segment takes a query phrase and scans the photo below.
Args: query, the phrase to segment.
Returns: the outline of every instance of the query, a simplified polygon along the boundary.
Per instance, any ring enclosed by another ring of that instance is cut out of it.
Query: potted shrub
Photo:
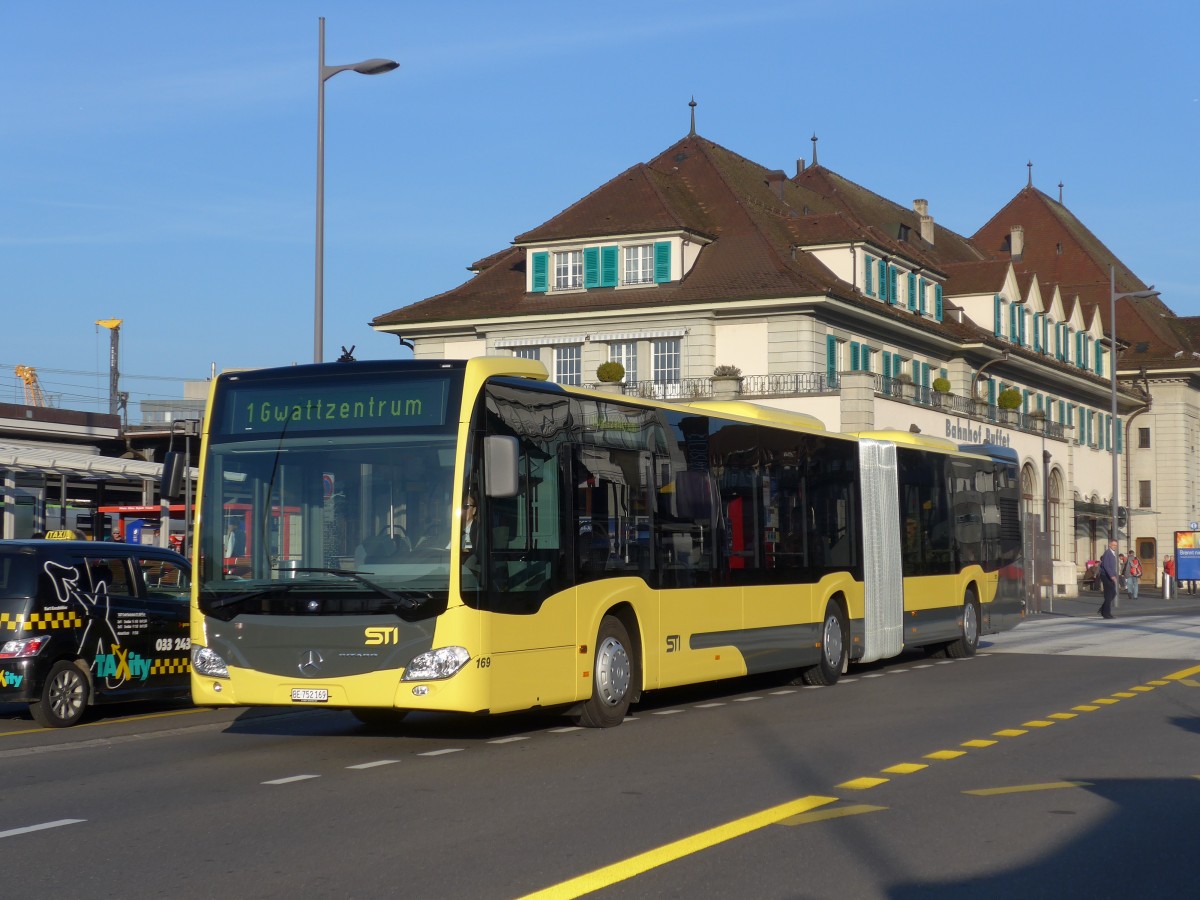
[[[997,399],[997,404],[999,408],[1006,410],[1015,410],[1021,407],[1023,400],[1021,392],[1012,387],[1002,390]]]
[[[912,394],[913,377],[907,372],[900,372],[893,377],[893,396],[900,398],[911,398]]]
[[[621,387],[625,374],[625,368],[620,362],[608,361],[599,365],[596,371],[600,389],[612,393],[621,393]]]
[[[1017,413],[1023,402],[1022,394],[1019,390],[1010,387],[1003,390],[997,398],[997,405],[1000,410],[999,419],[1004,422],[1009,423],[1015,422]]]
[[[944,377],[939,377],[932,382],[932,389],[934,393],[934,402],[936,406],[942,406],[944,399],[950,394],[951,386],[949,379]]]
[[[731,365],[719,365],[714,368],[712,382],[714,399],[729,399],[740,395],[742,384],[742,374],[739,367]]]

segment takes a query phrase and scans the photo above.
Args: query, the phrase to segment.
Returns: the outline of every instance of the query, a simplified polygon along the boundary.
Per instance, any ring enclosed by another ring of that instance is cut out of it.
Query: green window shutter
[[[920,379],[919,384],[924,388],[929,388],[930,384],[930,366],[925,362],[921,362]]]
[[[665,283],[671,281],[671,244],[668,240],[654,243],[654,262],[655,266],[654,277],[655,283]]]
[[[888,290],[889,294],[889,304],[893,305],[897,302],[898,296],[898,269],[893,265],[889,264],[888,269],[889,286]]]
[[[1103,364],[1104,350],[1099,340],[1095,341],[1095,374],[1100,375],[1104,375],[1104,368]]]
[[[892,354],[887,351],[883,351],[882,356],[882,374],[885,380],[892,378]]]
[[[861,348],[859,342],[850,342],[850,371],[859,371],[860,367]]]
[[[888,295],[887,263],[882,259],[877,262],[878,270],[878,283],[879,297],[889,304],[893,301]]]
[[[873,277],[873,266],[874,262],[873,257],[869,254],[864,254],[864,292],[869,296],[874,296]]]
[[[1115,432],[1116,430],[1116,452],[1120,455],[1123,451],[1123,432],[1122,423],[1119,418],[1116,422]]]
[[[1027,311],[1022,305],[1018,311],[1019,329],[1019,343],[1022,347],[1027,346],[1027,334],[1026,325],[1028,317]]]
[[[914,384],[920,384],[920,362],[914,358],[911,363],[912,369],[911,373]]]
[[[939,369],[939,376],[937,377],[948,379],[948,370],[944,367]]]
[[[907,275],[907,289],[908,299],[907,306],[910,311],[918,309],[918,298],[916,286],[916,274],[910,271]]]
[[[828,385],[833,386],[837,381],[837,338],[833,335],[827,335],[827,366],[826,373]]]
[[[549,252],[536,252],[532,254],[532,292],[544,292],[548,291],[548,274]]]
[[[619,279],[619,249],[616,245],[601,247],[600,278],[600,287],[614,287],[618,285]]]
[[[599,248],[595,247],[586,247],[583,251],[584,275],[584,288],[595,288],[600,286],[600,271]]]
[[[939,322],[943,321],[944,310],[943,303],[943,290],[942,285],[936,284],[934,288],[935,314],[935,320]],[[924,294],[922,294],[922,299],[924,298]]]
[[[1041,333],[1041,324],[1042,314],[1036,312],[1033,317],[1033,335],[1034,339],[1033,346],[1034,351],[1040,353],[1042,348]]]
[[[987,385],[987,398],[989,406],[995,406],[997,394],[996,389],[996,384],[994,380],[988,378]]]
[[[994,336],[1002,336],[1002,313],[1001,308],[1002,302],[999,295],[994,295]]]

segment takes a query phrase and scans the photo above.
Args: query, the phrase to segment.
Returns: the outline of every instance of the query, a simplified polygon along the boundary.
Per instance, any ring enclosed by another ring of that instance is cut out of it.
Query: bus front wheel
[[[630,641],[626,627],[617,617],[609,615],[602,619],[597,636],[592,679],[592,695],[575,718],[576,723],[588,727],[612,727],[622,723],[632,699],[634,667]]]
[[[835,684],[847,665],[849,649],[846,639],[846,630],[844,618],[840,605],[835,602],[830,602],[826,610],[822,625],[820,663],[803,671],[802,678],[804,684],[811,686],[827,686]]]

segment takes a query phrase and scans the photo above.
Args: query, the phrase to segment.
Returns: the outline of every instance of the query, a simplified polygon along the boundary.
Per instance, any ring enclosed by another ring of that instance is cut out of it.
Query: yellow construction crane
[[[36,407],[47,407],[48,405],[45,395],[40,385],[35,368],[30,366],[18,365],[15,369],[15,373],[24,383],[26,405]]]

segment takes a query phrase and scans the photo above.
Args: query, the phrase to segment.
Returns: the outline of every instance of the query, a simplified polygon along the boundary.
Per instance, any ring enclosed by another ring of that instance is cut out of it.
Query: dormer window
[[[583,252],[575,249],[574,251],[558,252],[554,254],[555,264],[555,277],[554,286],[555,290],[563,290],[578,289],[583,287]]]
[[[655,282],[654,245],[648,243],[624,248],[625,261],[624,284],[646,284]]]
[[[559,250],[532,250],[529,255],[528,291],[539,293],[660,284],[671,282],[674,273],[672,262],[672,239],[626,245],[618,243]]]

